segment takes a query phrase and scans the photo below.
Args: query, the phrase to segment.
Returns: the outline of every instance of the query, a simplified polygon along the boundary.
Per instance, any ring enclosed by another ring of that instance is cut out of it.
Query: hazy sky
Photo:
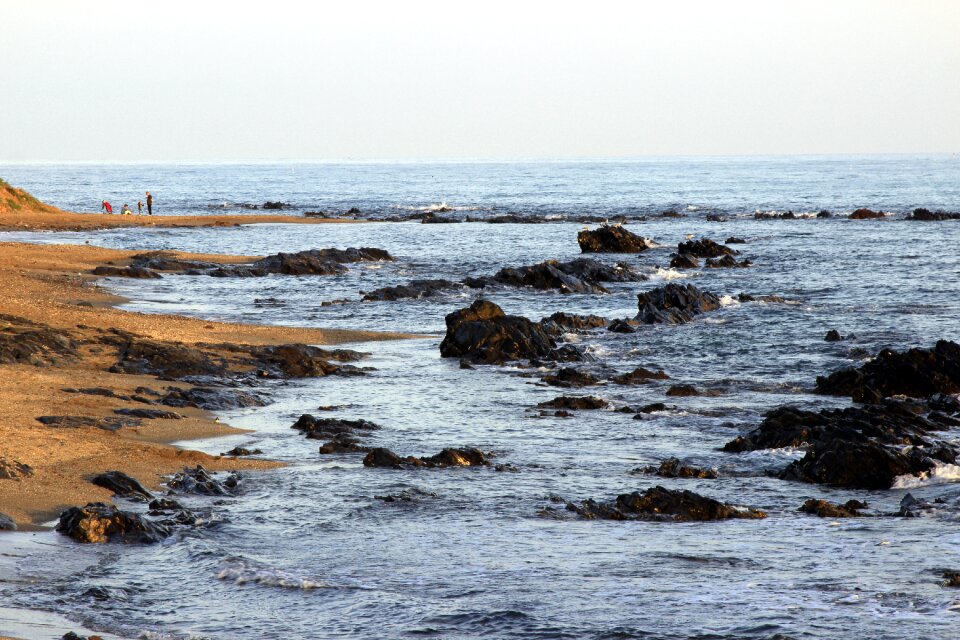
[[[152,161],[374,158],[499,158],[705,154],[960,152],[960,0],[918,0],[562,2],[443,2],[339,0],[335,2],[227,1],[0,0],[0,161]]]

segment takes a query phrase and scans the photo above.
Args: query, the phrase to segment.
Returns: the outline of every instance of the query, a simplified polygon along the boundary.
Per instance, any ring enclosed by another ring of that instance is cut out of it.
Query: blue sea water
[[[801,454],[787,449],[731,455],[718,448],[759,423],[765,411],[788,402],[806,409],[848,405],[848,401],[811,394],[815,376],[861,361],[883,347],[931,346],[938,338],[960,340],[960,222],[858,221],[845,219],[756,220],[753,212],[843,213],[862,206],[904,214],[916,206],[960,211],[960,160],[951,156],[639,160],[630,162],[385,163],[165,166],[0,166],[0,176],[65,209],[95,210],[101,198],[133,202],[145,188],[155,192],[159,214],[198,213],[281,199],[300,211],[357,209],[378,219],[446,204],[457,217],[508,214],[556,216],[555,223],[426,225],[417,222],[322,225],[256,225],[211,229],[133,229],[78,233],[4,233],[0,240],[84,243],[113,247],[259,255],[321,247],[377,246],[391,251],[397,262],[351,265],[345,276],[233,279],[172,275],[153,281],[106,280],[106,287],[129,298],[129,310],[282,325],[396,330],[424,334],[419,339],[346,345],[371,353],[362,364],[377,368],[367,376],[296,381],[269,387],[273,405],[221,413],[221,419],[254,433],[186,444],[215,454],[241,443],[291,466],[248,476],[240,496],[223,500],[187,499],[195,507],[213,506],[219,525],[185,532],[157,547],[82,547],[50,533],[0,581],[0,597],[10,606],[55,612],[90,628],[132,638],[520,637],[525,638],[820,638],[955,638],[960,628],[960,592],[942,586],[942,569],[960,567],[960,474],[946,468],[940,477],[885,491],[855,491],[783,481],[769,475]],[[508,312],[537,319],[557,311],[624,317],[636,314],[636,294],[669,281],[689,282],[724,297],[724,308],[684,326],[651,326],[629,335],[599,331],[571,338],[596,358],[589,367],[607,373],[663,367],[672,380],[632,388],[606,384],[574,393],[602,396],[618,407],[665,401],[669,408],[635,421],[630,413],[580,411],[573,418],[541,417],[535,405],[564,393],[513,367],[462,368],[438,356],[445,315],[470,303],[475,293],[456,291],[433,299],[362,303],[359,292],[420,278],[462,279],[517,265],[578,257],[577,224],[564,215],[633,216],[627,227],[661,245],[638,255],[600,255],[601,261],[627,261],[651,280],[610,285],[611,293],[575,295],[505,288],[486,294]],[[360,454],[325,456],[290,426],[299,415],[330,405],[341,407],[330,415],[371,420],[384,426],[365,442],[407,454],[430,455],[447,446],[477,446],[518,472],[475,469],[400,471],[363,468]],[[554,498],[603,500],[658,484],[765,509],[767,520],[685,524],[588,521],[572,518]],[[796,512],[806,498],[864,499],[880,512],[895,512],[905,493],[944,501],[942,508],[922,518],[820,519]],[[747,269],[669,269],[669,255],[690,233],[720,241],[735,234],[748,242],[736,246],[755,264]],[[719,480],[667,479],[629,473],[672,456],[721,471]],[[684,399],[664,396],[672,383],[691,383],[709,394]],[[736,302],[739,293],[782,296],[784,302]],[[389,503],[375,497],[407,491],[415,500]],[[823,342],[832,327],[851,338],[839,343]],[[666,208],[685,217],[660,218]]]

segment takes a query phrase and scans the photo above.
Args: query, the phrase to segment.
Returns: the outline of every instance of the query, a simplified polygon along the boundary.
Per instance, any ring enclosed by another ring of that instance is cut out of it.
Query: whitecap
[[[960,466],[954,464],[944,463],[936,463],[934,467],[929,471],[923,472],[918,476],[907,474],[897,476],[891,486],[894,489],[909,489],[934,485],[960,482]]]
[[[674,280],[689,277],[689,274],[670,268],[663,269],[665,268],[655,267],[652,273],[651,279]]]
[[[723,306],[728,306],[738,304],[740,304],[739,300],[729,295],[724,295],[720,297],[720,304]]]

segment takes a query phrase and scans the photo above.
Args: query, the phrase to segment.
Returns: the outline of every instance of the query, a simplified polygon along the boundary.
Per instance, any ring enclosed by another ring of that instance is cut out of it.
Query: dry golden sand
[[[94,348],[87,348],[78,362],[64,366],[0,365],[0,458],[24,463],[35,469],[32,477],[0,480],[0,511],[27,528],[53,519],[64,508],[96,500],[109,501],[111,493],[88,482],[95,474],[115,469],[133,475],[150,488],[157,488],[164,476],[190,465],[202,464],[209,469],[261,469],[277,465],[271,461],[222,458],[172,447],[164,443],[238,432],[199,409],[176,410],[187,417],[182,420],[147,420],[146,426],[110,432],[94,428],[67,429],[45,426],[35,421],[38,415],[108,416],[121,406],[142,406],[114,398],[63,392],[64,387],[106,387],[127,395],[140,385],[160,390],[172,384],[149,377],[106,372],[110,362]],[[0,243],[0,312],[72,332],[80,340],[95,338],[113,327],[151,339],[187,343],[279,344],[283,343],[332,344],[413,337],[396,333],[259,326],[206,321],[182,316],[142,314],[112,308],[120,299],[99,289],[91,272],[96,266],[108,263],[123,266],[137,253],[90,246]],[[147,218],[70,214],[28,202],[18,211],[3,210],[4,191],[0,191],[0,228],[57,229],[90,228],[107,225],[193,223],[204,226],[239,222],[292,221],[282,217],[247,217]],[[174,253],[177,257],[225,263],[249,262],[253,257]]]

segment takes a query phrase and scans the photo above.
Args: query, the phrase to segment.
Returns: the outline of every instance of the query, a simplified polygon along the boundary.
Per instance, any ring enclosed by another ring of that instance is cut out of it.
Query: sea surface
[[[960,468],[885,491],[845,490],[780,480],[770,475],[803,453],[785,449],[736,454],[720,452],[721,445],[759,424],[765,411],[786,403],[809,409],[850,405],[848,400],[811,394],[816,376],[862,362],[883,347],[932,346],[937,339],[960,340],[960,221],[912,222],[901,218],[916,206],[960,211],[960,160],[955,156],[850,157],[677,159],[597,162],[268,164],[172,166],[29,165],[0,167],[0,176],[59,207],[93,211],[102,198],[134,202],[146,188],[155,194],[159,214],[248,211],[238,205],[280,200],[300,211],[348,211],[379,219],[444,205],[451,216],[552,216],[548,224],[421,224],[417,221],[326,225],[255,225],[209,229],[130,229],[77,233],[2,233],[0,240],[84,243],[111,247],[260,255],[314,248],[371,246],[387,249],[397,262],[352,264],[347,275],[237,279],[166,274],[161,280],[105,280],[105,287],[129,298],[126,309],[268,324],[402,331],[424,335],[418,339],[345,345],[371,354],[361,364],[377,368],[366,376],[301,380],[261,388],[275,401],[266,407],[223,412],[220,419],[254,433],[184,444],[215,454],[243,444],[291,466],[246,476],[238,497],[184,499],[188,506],[213,508],[216,525],[185,530],[160,546],[81,546],[52,533],[1,536],[0,553],[16,559],[0,577],[0,602],[11,608],[39,611],[124,638],[774,638],[955,638],[960,636],[960,590],[944,588],[941,572],[960,564]],[[465,369],[438,354],[446,314],[468,305],[478,293],[469,289],[419,301],[361,302],[360,292],[422,278],[460,279],[551,259],[580,257],[576,238],[582,214],[629,217],[628,228],[661,246],[638,254],[591,256],[607,262],[626,261],[651,278],[645,282],[609,284],[609,294],[569,294],[501,287],[483,293],[510,313],[537,319],[558,311],[624,318],[637,313],[636,294],[675,280],[723,295],[724,307],[687,325],[643,327],[634,335],[597,331],[569,337],[594,357],[587,368],[606,373],[663,368],[672,380],[633,387],[606,385],[571,391],[543,385],[531,370],[503,365]],[[383,426],[364,441],[406,455],[431,455],[446,447],[475,446],[517,471],[474,468],[399,471],[363,468],[361,454],[319,455],[318,444],[289,427],[303,413],[374,421]],[[767,510],[768,519],[697,523],[612,522],[579,520],[556,500],[607,499],[660,484]],[[945,504],[924,518],[819,519],[796,511],[806,498],[862,499],[881,512],[896,512],[905,494]],[[738,235],[748,269],[669,269],[670,254],[690,233],[719,241]],[[629,473],[672,456],[721,471],[717,480],[671,479]],[[536,404],[563,394],[603,396],[614,408],[541,418]],[[861,205],[896,213],[884,220],[847,220],[844,214]],[[833,211],[834,217],[757,221],[755,211],[812,214]],[[664,401],[669,407],[639,419],[612,409]],[[672,399],[664,391],[675,383],[693,384],[707,395]],[[740,293],[782,296],[783,302],[736,302]],[[837,329],[850,339],[825,343],[827,330]],[[388,503],[375,497],[401,493],[413,499]],[[659,217],[668,208],[684,217]]]

